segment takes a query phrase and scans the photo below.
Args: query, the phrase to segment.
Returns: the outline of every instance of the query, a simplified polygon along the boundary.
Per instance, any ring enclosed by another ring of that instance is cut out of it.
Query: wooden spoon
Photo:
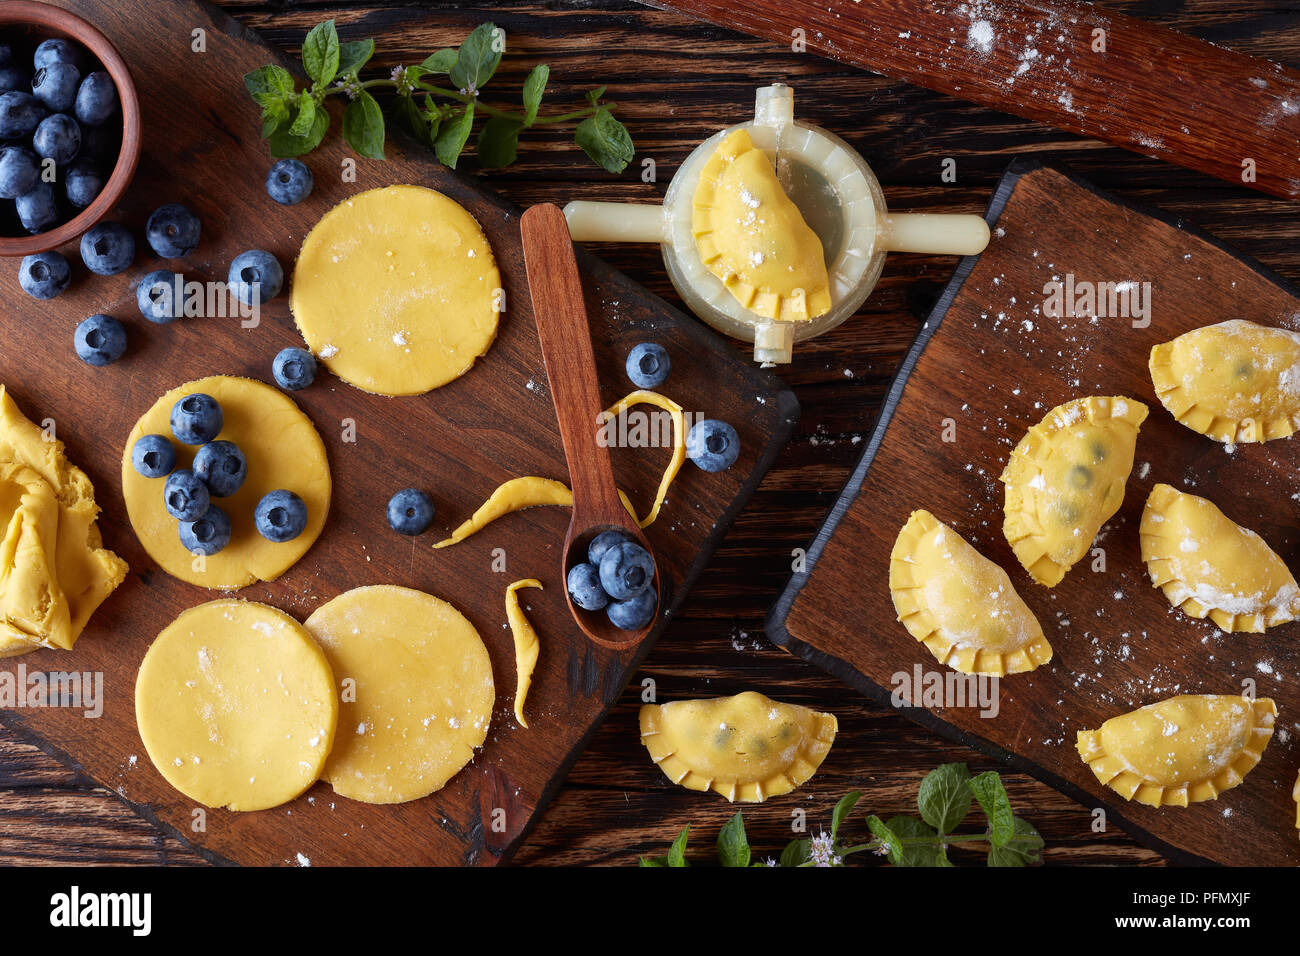
[[[640,527],[623,506],[615,482],[608,448],[597,441],[602,408],[582,286],[565,215],[556,204],[539,204],[528,209],[521,217],[522,244],[533,311],[568,465],[574,505],[561,559],[567,599],[575,621],[586,635],[601,646],[620,650],[639,643],[648,633],[658,615],[662,575],[656,570],[651,586],[655,590],[656,610],[648,626],[638,631],[622,630],[611,623],[603,611],[587,611],[574,604],[567,587],[567,574],[574,565],[584,562],[591,539],[606,530],[619,530],[654,555]]]

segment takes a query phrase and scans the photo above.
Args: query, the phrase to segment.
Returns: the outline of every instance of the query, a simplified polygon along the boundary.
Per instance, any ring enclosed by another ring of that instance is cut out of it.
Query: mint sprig
[[[328,131],[331,119],[326,103],[330,97],[347,97],[341,134],[354,151],[365,158],[384,159],[388,120],[395,120],[448,167],[455,168],[469,141],[476,121],[482,118],[475,149],[483,168],[501,168],[516,162],[520,133],[539,125],[574,125],[576,143],[594,161],[613,174],[624,171],[636,152],[627,128],[613,115],[617,105],[604,101],[605,86],[588,92],[583,108],[547,116],[539,112],[551,74],[546,64],[535,65],[523,84],[520,110],[505,109],[482,102],[481,92],[498,70],[504,51],[504,33],[491,23],[479,24],[458,48],[438,49],[418,65],[395,67],[388,76],[362,79],[360,74],[375,54],[373,39],[340,41],[333,19],[316,25],[303,40],[302,64],[309,83],[301,90],[288,70],[271,64],[245,74],[244,83],[251,97],[261,109],[262,135],[275,157],[296,157],[318,148]],[[377,95],[393,98],[385,109]]]

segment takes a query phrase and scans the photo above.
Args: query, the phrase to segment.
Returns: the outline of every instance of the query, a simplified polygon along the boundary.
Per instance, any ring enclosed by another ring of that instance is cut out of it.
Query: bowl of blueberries
[[[55,248],[87,231],[117,204],[134,174],[141,148],[140,109],[128,67],[111,43],[97,28],[71,12],[44,3],[14,0],[0,4],[0,256],[22,256]]]

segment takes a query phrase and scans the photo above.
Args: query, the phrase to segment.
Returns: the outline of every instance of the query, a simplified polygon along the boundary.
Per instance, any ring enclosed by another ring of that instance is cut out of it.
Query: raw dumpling
[[[801,706],[776,702],[756,692],[745,692],[732,697],[677,701],[662,705],[644,705],[640,711],[641,740],[660,769],[675,783],[696,791],[714,790],[731,801],[756,802],[791,791],[814,775],[830,748],[838,728],[834,715],[816,712]]]
[[[1000,480],[1005,484],[1004,533],[1020,562],[1038,583],[1053,588],[1088,550],[1101,527],[1120,508],[1133,462],[1138,430],[1149,412],[1144,404],[1129,398],[1088,396],[1056,407],[1038,425],[1032,426],[1013,451]]]
[[[755,147],[746,129],[739,129],[725,137],[705,165],[693,197],[692,229],[702,263],[722,282],[742,306],[765,317],[782,320],[806,320],[823,314],[831,308],[828,273],[821,241],[805,221],[797,206],[788,198],[766,153]]]
[[[1228,695],[1176,696],[1105,721],[1099,730],[1078,732],[1077,750],[1099,781],[1127,799],[1155,807],[1165,805],[1186,806],[1192,802],[1210,800],[1241,783],[1246,774],[1258,763],[1273,731],[1277,708],[1272,700]]]
[[[1148,365],[1157,397],[1178,421],[1194,431],[1224,443],[1262,442],[1291,435],[1300,424],[1300,334],[1243,320],[1232,320],[1197,329],[1152,348]]]
[[[1148,498],[1140,526],[1141,552],[1153,586],[1160,588],[1170,603],[1196,619],[1208,617],[1224,631],[1262,632],[1267,627],[1295,620],[1300,613],[1300,588],[1285,564],[1256,533],[1233,522],[1209,500],[1182,492],[1166,484],[1156,484]]]
[[[891,554],[889,585],[899,620],[939,661],[963,673],[1001,676],[1029,671],[1051,660],[1053,652],[1036,618],[1017,593],[1004,569],[981,555],[957,533],[924,510],[914,511],[898,536]]]

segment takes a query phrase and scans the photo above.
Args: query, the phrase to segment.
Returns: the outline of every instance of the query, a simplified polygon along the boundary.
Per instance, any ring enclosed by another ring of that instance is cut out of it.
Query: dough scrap
[[[835,716],[797,705],[777,702],[751,690],[732,697],[675,701],[662,705],[644,705],[639,714],[641,739],[656,764],[673,783],[695,791],[715,790],[729,801],[756,802],[790,792],[813,776],[829,751],[839,727]]]
[[[97,520],[99,509],[89,477],[66,459],[63,442],[51,438],[19,410],[4,385],[0,383],[0,657],[18,656],[43,647],[71,649],[93,613],[124,579],[128,569],[125,561],[103,546]]]
[[[1298,773],[1296,782],[1292,795],[1297,805],[1296,827],[1300,830],[1300,773]]]
[[[1264,326],[1244,320],[1231,320],[1193,330],[1151,349],[1149,364],[1153,385],[1161,402],[1179,422],[1192,430],[1222,443],[1263,442],[1292,435],[1300,425],[1300,334],[1286,329]]]
[[[1277,708],[1272,700],[1229,695],[1187,695],[1173,697],[1108,720],[1097,730],[1078,731],[1076,749],[1100,782],[1127,799],[1155,807],[1174,806],[1215,799],[1219,794],[1240,784],[1247,773],[1258,763],[1273,732]]]
[[[164,394],[139,420],[129,434],[123,451],[122,474],[123,493],[132,527],[147,553],[168,573],[191,584],[218,590],[236,590],[257,581],[274,581],[306,553],[324,528],[331,498],[331,480],[324,444],[311,422],[286,395],[279,390],[251,379],[214,375],[183,385]],[[169,422],[171,408],[181,397],[197,392],[209,394],[222,406],[225,424],[218,438],[236,443],[248,459],[248,476],[243,486],[231,497],[213,499],[230,517],[233,530],[231,541],[223,550],[199,563],[180,543],[177,521],[168,514],[163,503],[163,479],[148,479],[138,473],[131,462],[131,448],[145,434],[161,434],[171,439],[177,454],[177,468],[189,468],[196,448],[173,440]],[[297,538],[280,544],[268,541],[257,532],[254,521],[255,506],[266,493],[281,488],[296,492],[307,505],[307,526]]]
[[[334,739],[339,709],[337,689],[325,655],[303,626],[282,611],[267,605],[228,598],[189,608],[159,634],[146,653],[136,678],[135,703],[139,732],[153,765],[174,788],[202,805],[248,812],[278,806],[301,795],[318,779]]]
[[[1300,587],[1283,561],[1256,533],[1235,523],[1208,499],[1182,492],[1166,484],[1156,484],[1148,497],[1140,527],[1141,551],[1152,585],[1161,589],[1171,604],[1194,618],[1208,617],[1224,631],[1262,632],[1268,627],[1295,620],[1300,614]]]
[[[889,580],[891,595],[898,617],[913,637],[928,648],[936,660],[966,674],[1006,675],[1031,671],[1052,659],[1053,652],[1036,617],[1016,592],[1006,572],[927,511],[917,509],[900,532],[891,553]]]
[[[351,680],[356,699],[342,701],[339,733],[322,775],[340,796],[368,803],[389,804],[416,800],[440,789],[472,759],[487,737],[495,694],[489,654],[473,625],[450,604],[424,592],[392,585],[359,587],[342,594],[318,608],[304,624],[324,650],[340,686]]]
[[[661,479],[654,501],[646,517],[637,521],[643,529],[655,523],[670,487],[678,474],[686,456],[686,431],[683,410],[679,404],[659,393],[648,390],[637,390],[626,395],[603,413],[608,427],[613,425],[613,420],[631,408],[643,404],[653,405],[670,413],[674,427],[674,442],[673,453]],[[635,512],[631,507],[626,496],[620,491],[625,506],[631,515],[636,518]]]
[[[1133,463],[1138,429],[1149,413],[1145,404],[1126,397],[1087,396],[1055,407],[1040,423],[1030,428],[1011,454],[1000,480],[1005,484],[1004,533],[1020,562],[1036,581],[1050,588],[1059,583],[1067,571],[1088,551],[1100,528],[1119,510]]]
[[[505,599],[507,618],[513,636],[516,660],[517,680],[514,708],[516,720],[525,730],[529,726],[522,711],[531,683],[531,679],[540,653],[540,643],[535,630],[521,608],[517,593],[520,588],[542,588],[542,584],[536,579],[524,579],[508,585]]]
[[[392,396],[421,394],[444,385],[465,374],[494,343],[502,304],[502,285],[491,247],[478,222],[458,203],[435,190],[413,185],[395,185],[362,192],[336,205],[315,225],[304,240],[294,272],[289,306],[308,347],[332,373],[362,390]]]
[[[743,307],[768,318],[789,321],[809,320],[825,313],[832,307],[828,274],[821,241],[786,194],[766,153],[755,147],[747,131],[740,128],[724,138],[704,166],[693,196],[692,229],[702,263],[719,279]]]

